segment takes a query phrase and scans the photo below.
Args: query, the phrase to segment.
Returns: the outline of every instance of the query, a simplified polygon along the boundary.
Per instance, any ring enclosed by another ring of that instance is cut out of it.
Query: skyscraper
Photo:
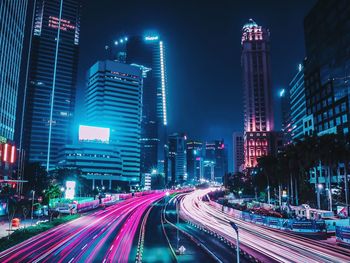
[[[86,98],[86,106],[87,122],[91,125],[110,128],[110,144],[116,147],[120,154],[122,161],[122,176],[132,184],[140,182],[140,146],[141,124],[141,109],[142,77],[142,70],[138,67],[125,64],[113,61],[107,60],[105,61],[99,61],[90,68],[88,72],[88,84]]]
[[[148,73],[144,73],[142,103],[141,141],[141,173],[149,173],[153,169],[163,170],[164,156],[166,140],[167,112],[167,86],[166,69],[165,46],[163,42],[158,35],[147,35],[145,36],[138,36],[128,37],[126,44],[126,62],[130,64],[136,64],[148,69]]]
[[[282,112],[281,121],[281,132],[283,136],[283,144],[286,145],[290,143],[291,143],[291,133],[292,129],[291,118],[291,109],[290,92],[289,87],[283,89],[279,91],[279,95],[281,106],[281,114]]]
[[[58,149],[68,142],[72,130],[71,123],[73,115],[75,103],[76,81],[78,58],[80,23],[80,15],[81,5],[79,0],[36,0],[33,34],[32,37],[32,47],[30,53],[30,63],[28,83],[28,88],[26,96],[26,102],[24,136],[25,141],[26,155],[31,162],[39,162],[45,166],[47,170],[56,166]]]
[[[270,53],[270,34],[268,30],[258,25],[251,19],[242,27],[242,36],[241,40],[242,48],[241,62],[243,77],[244,101],[244,132],[245,154],[245,168],[253,168],[257,163],[257,158],[263,155],[267,155],[269,151],[269,132],[273,130],[273,120],[272,103]]]
[[[11,0],[2,0],[0,3],[0,136],[7,140],[14,141],[16,111],[17,107],[17,99],[22,53],[27,5],[27,0],[19,0],[15,1]]]
[[[306,116],[306,102],[305,98],[304,77],[304,70],[302,65],[300,63],[297,73],[289,84],[290,109],[291,129],[291,137],[293,141],[300,139],[304,136],[304,125],[303,123]]]
[[[202,171],[201,167],[201,163],[203,160],[202,146],[202,142],[192,140],[187,142],[186,146],[187,158],[187,167],[188,181],[195,182],[198,180],[202,177],[201,173]]]
[[[209,167],[211,168],[205,170],[206,175],[204,176],[208,179],[213,179],[220,182],[225,173],[228,171],[228,167],[227,154],[224,142],[224,140],[216,140],[212,142],[207,142],[205,147],[205,157],[204,166]],[[213,172],[211,169],[213,166]]]
[[[350,116],[350,98],[349,94],[350,82],[350,40],[348,32],[350,31],[350,6],[347,1],[318,1],[305,18],[304,21],[304,28],[306,52],[306,59],[304,65],[305,96],[306,98],[306,114],[316,133],[320,135],[327,133],[348,133],[350,126],[349,118]]]
[[[168,149],[165,167],[166,167],[166,177],[168,185],[182,184],[187,181],[187,175],[186,154],[187,156],[186,147],[186,143],[187,137],[183,134],[174,133],[168,137]]]
[[[233,169],[234,173],[241,172],[244,164],[244,137],[242,132],[234,132],[233,135]]]

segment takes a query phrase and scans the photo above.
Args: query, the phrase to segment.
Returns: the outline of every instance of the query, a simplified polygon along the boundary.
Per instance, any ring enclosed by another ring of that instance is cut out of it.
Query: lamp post
[[[34,200],[35,190],[32,190],[32,200],[31,215],[31,225],[33,225],[33,214]]]
[[[236,254],[237,260],[236,262],[238,263],[240,262],[239,253],[239,234],[238,227],[235,223],[231,221],[230,223],[231,227],[235,230],[237,236],[236,240],[237,244],[236,242],[237,245],[236,246],[236,250],[237,256]]]
[[[65,188],[63,187],[60,188],[61,192],[61,199],[62,199],[64,191],[65,191]]]
[[[320,209],[321,208],[320,203],[320,192],[323,188],[323,185],[322,184],[318,184],[317,187],[317,201],[318,209]]]
[[[176,204],[177,220],[177,229],[176,227],[177,231],[177,250],[179,250],[179,212],[178,203],[176,200]]]

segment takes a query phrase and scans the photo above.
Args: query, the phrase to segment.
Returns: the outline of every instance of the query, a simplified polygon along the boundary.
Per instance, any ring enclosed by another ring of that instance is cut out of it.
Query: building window
[[[341,125],[341,119],[342,118],[338,117],[336,119],[336,123],[337,127],[339,125]]]
[[[343,123],[347,122],[347,116],[345,113],[342,117],[342,119]]]

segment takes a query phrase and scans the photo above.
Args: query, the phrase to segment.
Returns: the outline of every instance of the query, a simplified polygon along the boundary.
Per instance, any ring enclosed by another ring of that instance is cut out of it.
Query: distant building
[[[224,142],[224,140],[216,140],[212,142],[207,142],[205,147],[205,156],[204,165],[209,163],[214,165],[214,180],[221,182],[224,175],[228,170],[228,165],[227,154]],[[205,169],[204,173],[208,173],[208,169]],[[203,177],[208,177],[208,174],[207,174]],[[211,174],[210,177],[212,176]]]
[[[142,70],[138,67],[133,66],[113,61],[108,60],[104,61],[99,61],[92,66],[88,71],[88,84],[86,98],[86,106],[87,122],[92,125],[106,127],[110,128],[110,144],[116,147],[120,153],[123,165],[123,169],[122,176],[132,184],[138,184],[140,181],[140,150],[141,128],[141,104],[142,82]]]
[[[268,133],[272,131],[274,122],[273,118],[272,103],[271,65],[270,58],[270,34],[268,30],[260,26],[251,19],[242,27],[242,36],[241,40],[242,48],[241,62],[243,74],[244,104],[244,118],[245,168],[248,169],[255,167],[257,163],[257,159],[261,156],[269,154],[270,145]]]
[[[350,40],[348,33],[350,30],[350,5],[345,1],[318,1],[305,18],[304,21],[304,29],[306,52],[306,59],[304,63],[306,108],[306,116],[313,116],[313,124],[315,132],[319,135],[330,133],[348,133],[350,126],[349,118],[350,116],[350,98],[349,94],[350,88],[350,51],[349,53]]]
[[[282,89],[279,93],[280,100],[281,104],[281,112],[282,114],[281,118],[282,122],[281,125],[281,129],[283,136],[283,144],[286,145],[290,143],[292,139],[291,134],[292,130],[291,115],[291,108],[290,93],[289,86],[288,88]]]
[[[188,141],[186,145],[187,159],[187,167],[188,181],[191,182],[195,182],[199,180],[202,176],[201,171],[202,171],[201,166],[201,160],[203,160],[203,148],[202,150],[203,145],[202,142],[194,141]]]
[[[211,160],[204,160],[203,163],[204,179],[207,180],[211,181],[215,181],[215,162]]]
[[[143,187],[143,189],[147,191],[147,190],[151,190],[152,182],[152,177],[150,173],[144,173],[146,174],[142,174],[142,178],[141,183]]]
[[[79,131],[79,140],[75,140],[75,144],[70,144],[63,146],[59,152],[59,161],[58,166],[62,168],[70,168],[80,170],[82,175],[87,179],[91,181],[91,186],[93,190],[98,186],[104,186],[108,189],[116,188],[119,182],[127,182],[127,178],[123,176],[123,164],[120,152],[116,146],[110,143],[110,128],[105,128],[81,125]]]
[[[244,137],[243,132],[234,132],[233,135],[233,169],[234,173],[241,172],[243,172],[242,171],[244,167]]]
[[[300,64],[298,68],[298,72],[297,73],[289,84],[290,111],[291,129],[290,134],[293,141],[303,138],[305,134],[304,129],[304,120],[306,116],[306,103],[305,94],[304,79],[304,75],[303,66]]]
[[[27,5],[27,0],[18,0],[16,1],[0,1],[0,72],[0,136],[9,140],[14,141],[17,102],[17,97],[18,93],[22,54],[23,43]]]
[[[166,128],[168,123],[167,114],[167,82],[165,45],[159,35],[146,35],[144,36],[132,36],[123,41],[126,46],[126,63],[141,65],[147,69],[147,73],[144,74],[142,100],[141,138],[141,173],[150,173],[152,169],[156,169],[163,173],[164,157],[167,133]]]
[[[25,102],[26,102],[26,108],[23,122],[25,123],[23,135],[27,158],[31,162],[39,162],[45,166],[47,170],[54,168],[58,164],[57,156],[59,149],[70,141],[71,137],[72,123],[75,106],[76,87],[80,30],[80,21],[81,1],[77,0],[64,0],[56,1],[36,0],[34,24],[30,57],[30,61],[28,85]]]
[[[182,134],[175,133],[168,137],[168,148],[166,162],[166,174],[167,182],[169,186],[173,185],[182,184],[187,181],[187,171],[186,158],[187,160],[186,143],[187,139],[186,135]]]

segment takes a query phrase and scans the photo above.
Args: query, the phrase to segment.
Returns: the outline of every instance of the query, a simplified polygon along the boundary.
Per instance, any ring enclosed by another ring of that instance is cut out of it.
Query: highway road
[[[206,256],[205,262],[211,262],[230,263],[236,261],[236,249],[231,247],[229,244],[223,242],[219,239],[210,234],[199,229],[185,222],[181,219],[179,219],[179,224],[177,224],[176,202],[178,205],[185,194],[177,195],[172,201],[171,199],[166,208],[166,214],[167,218],[171,223],[175,224],[182,230],[189,234],[198,243],[208,251],[211,251]],[[242,257],[241,256],[240,263],[250,262],[250,261]]]
[[[333,263],[337,262],[341,263],[350,262],[350,250],[333,245],[327,244],[314,240],[276,230],[273,230],[247,222],[233,218],[224,213],[219,209],[215,208],[208,203],[203,201],[202,197],[212,190],[207,189],[205,190],[197,190],[187,195],[181,199],[180,208],[180,215],[185,220],[191,221],[222,236],[231,242],[235,243],[235,232],[229,224],[230,221],[235,222],[239,228],[240,237],[240,241],[244,247],[250,251],[256,252],[255,256],[263,262],[292,262],[305,263],[322,262]]]
[[[130,199],[109,207],[104,210],[100,210],[49,230],[23,242],[7,250],[0,253],[0,262],[5,263],[22,262],[20,263],[33,262],[68,263],[79,262],[128,262],[131,248],[140,223],[145,212],[151,204],[164,197],[164,193],[156,193]],[[133,258],[132,262],[136,262]]]

